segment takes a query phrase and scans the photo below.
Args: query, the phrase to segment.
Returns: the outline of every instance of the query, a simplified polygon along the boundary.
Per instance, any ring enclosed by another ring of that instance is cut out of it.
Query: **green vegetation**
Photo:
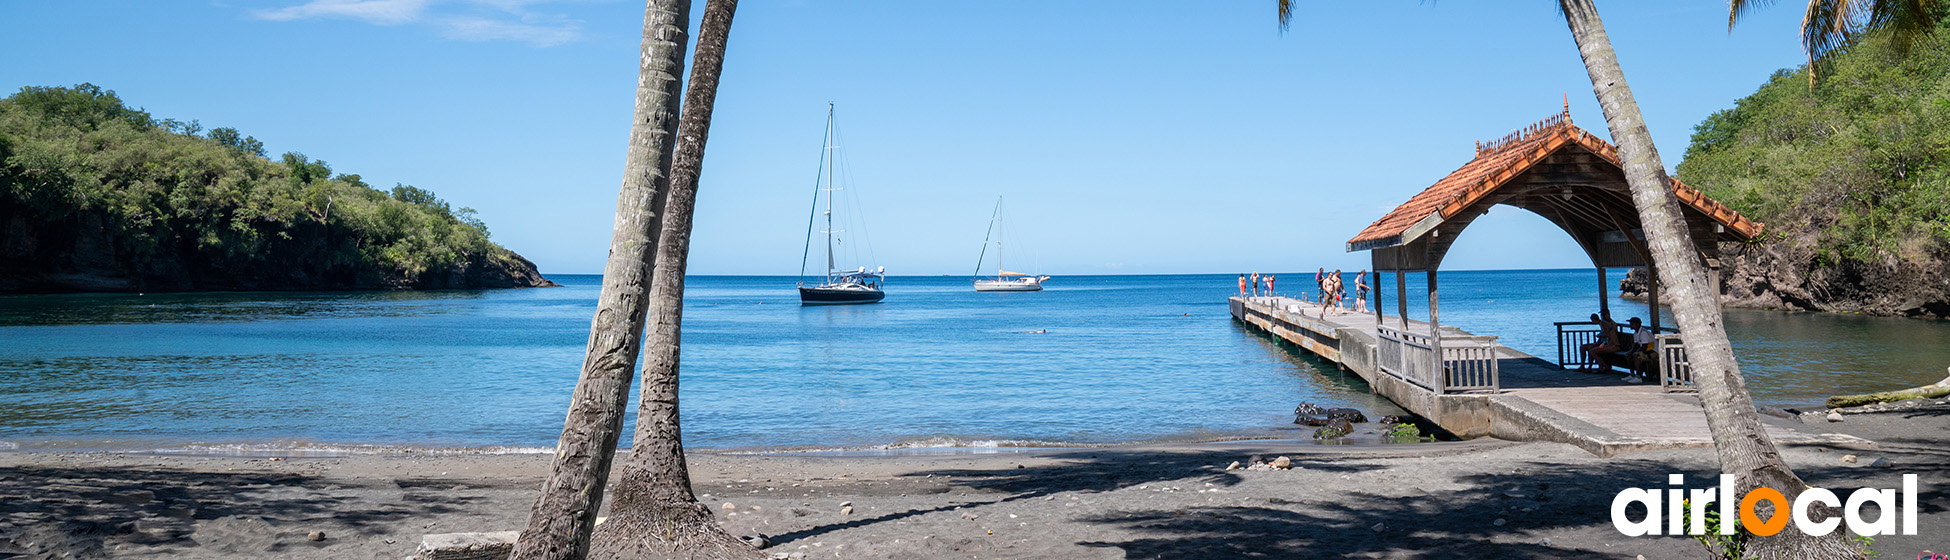
[[[157,118],[127,106],[113,92],[83,83],[74,87],[28,87],[0,102],[0,252],[17,261],[5,267],[15,274],[74,273],[87,259],[54,253],[92,250],[113,263],[95,271],[133,279],[132,286],[171,289],[266,289],[464,287],[450,278],[457,272],[480,275],[484,268],[528,268],[532,265],[489,241],[489,231],[469,207],[456,210],[427,190],[401,184],[386,192],[371,187],[355,174],[337,174],[325,163],[294,152],[267,160],[262,143],[231,128],[203,129],[200,123]],[[258,278],[232,281],[226,275]]]
[[[1681,179],[1767,226],[1766,242],[1785,240],[1812,247],[1814,269],[1851,264],[1891,265],[1935,261],[1950,247],[1950,32],[1950,19],[1938,18],[1938,32],[1918,39],[1906,56],[1898,57],[1888,29],[1863,34],[1818,63],[1821,80],[1810,87],[1806,67],[1778,72],[1754,94],[1698,124],[1678,173]]]

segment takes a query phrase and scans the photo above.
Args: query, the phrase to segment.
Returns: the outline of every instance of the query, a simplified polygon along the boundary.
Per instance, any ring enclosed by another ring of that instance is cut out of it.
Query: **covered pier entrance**
[[[1610,268],[1646,267],[1651,276],[1649,301],[1658,302],[1657,270],[1651,259],[1615,147],[1573,124],[1567,109],[1501,139],[1477,144],[1474,159],[1370,225],[1347,243],[1347,251],[1369,251],[1378,281],[1383,271],[1395,272],[1397,315],[1394,328],[1387,323],[1381,285],[1374,292],[1384,372],[1411,380],[1436,392],[1498,391],[1494,365],[1485,379],[1476,341],[1447,344],[1440,329],[1416,331],[1403,322],[1408,312],[1404,273],[1417,270],[1426,274],[1429,320],[1439,325],[1438,271],[1445,255],[1467,227],[1498,203],[1531,211],[1558,226],[1582,248],[1598,272],[1596,311],[1609,317]],[[1760,234],[1761,226],[1673,178],[1670,185],[1679,198],[1693,248],[1712,274],[1711,285],[1719,286],[1719,243],[1748,241]],[[1655,359],[1640,369],[1654,371],[1666,390],[1689,390],[1692,385],[1677,331],[1663,327],[1659,305],[1653,304],[1646,325],[1656,336]],[[1556,323],[1559,367],[1580,367],[1594,365],[1580,348],[1599,339],[1599,324],[1568,316]]]
[[[1674,330],[1661,328],[1656,302],[1648,324],[1657,332],[1659,384],[1629,384],[1616,375],[1595,375],[1566,369],[1588,363],[1578,348],[1597,337],[1596,323],[1539,318],[1538,328],[1558,329],[1558,361],[1554,363],[1499,345],[1495,335],[1470,333],[1440,323],[1438,271],[1444,256],[1467,226],[1498,203],[1522,208],[1552,221],[1576,241],[1599,270],[1599,311],[1609,307],[1607,269],[1652,265],[1615,146],[1573,125],[1566,110],[1496,141],[1477,144],[1474,159],[1381,218],[1347,242],[1347,251],[1370,251],[1376,281],[1372,313],[1329,314],[1311,302],[1275,297],[1232,297],[1231,312],[1240,322],[1297,345],[1362,376],[1377,393],[1457,435],[1571,443],[1599,455],[1649,448],[1711,445],[1703,411],[1691,395],[1684,353]],[[1694,247],[1718,280],[1718,242],[1751,240],[1762,226],[1673,179]],[[1861,443],[1846,435],[1808,433],[1798,424],[1764,419],[1777,442]],[[1409,320],[1405,274],[1414,270],[1426,273],[1428,321]],[[1388,316],[1381,271],[1395,272],[1395,315]],[[1650,297],[1657,302],[1656,280]]]

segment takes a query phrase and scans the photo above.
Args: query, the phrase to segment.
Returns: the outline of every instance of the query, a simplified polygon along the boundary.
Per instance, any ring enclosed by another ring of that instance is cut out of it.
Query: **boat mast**
[[[1001,222],[1002,197],[998,195],[998,202],[996,212],[997,236],[998,268],[997,281],[1003,280],[1002,273],[1005,269],[1003,257],[1003,241],[1006,231]]]
[[[828,170],[827,206],[825,213],[827,224],[826,230],[827,242],[827,264],[826,281],[829,285],[833,283],[834,263],[832,214],[833,210],[833,198],[835,190],[834,177],[837,171],[833,166],[834,134],[834,110],[833,103],[829,102],[829,116],[827,126],[827,140],[825,149],[826,153]]]

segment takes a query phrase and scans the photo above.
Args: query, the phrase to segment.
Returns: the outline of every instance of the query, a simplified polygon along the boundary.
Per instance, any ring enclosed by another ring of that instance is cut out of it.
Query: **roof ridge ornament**
[[[1486,142],[1477,140],[1475,154],[1478,158],[1495,153],[1514,145],[1560,129],[1567,129],[1573,127],[1568,104],[1568,94],[1565,94],[1564,110],[1498,139]]]

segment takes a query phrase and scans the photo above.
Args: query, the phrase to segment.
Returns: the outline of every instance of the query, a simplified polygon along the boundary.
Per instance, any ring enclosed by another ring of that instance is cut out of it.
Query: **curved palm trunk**
[[[642,336],[668,178],[665,172],[670,157],[679,104],[677,93],[687,38],[690,0],[649,0],[646,4],[639,79],[625,173],[618,200],[611,245],[597,311],[593,319],[584,362],[549,476],[510,557],[517,560],[584,558],[620,435]]]
[[[654,324],[649,333],[644,360],[642,392],[633,448],[624,463],[608,521],[594,532],[590,552],[592,558],[757,558],[759,553],[717,526],[708,507],[697,502],[691,488],[681,440],[678,400],[679,365],[684,284],[696,192],[726,44],[737,0],[709,0],[704,9],[671,168],[671,181],[653,279],[651,313]]]
[[[1761,425],[1725,333],[1717,296],[1709,289],[1704,264],[1686,229],[1681,207],[1591,0],[1560,0],[1560,5],[1583,58],[1612,136],[1616,141],[1649,248],[1664,287],[1670,290],[1673,314],[1687,350],[1722,471],[1737,476],[1737,497],[1761,485],[1778,490],[1791,500],[1807,487],[1790,469]],[[1791,528],[1771,537],[1756,537],[1747,550],[1761,558],[1853,558],[1862,555],[1841,531],[1817,539]],[[1757,511],[1762,519],[1771,518],[1771,512]]]

